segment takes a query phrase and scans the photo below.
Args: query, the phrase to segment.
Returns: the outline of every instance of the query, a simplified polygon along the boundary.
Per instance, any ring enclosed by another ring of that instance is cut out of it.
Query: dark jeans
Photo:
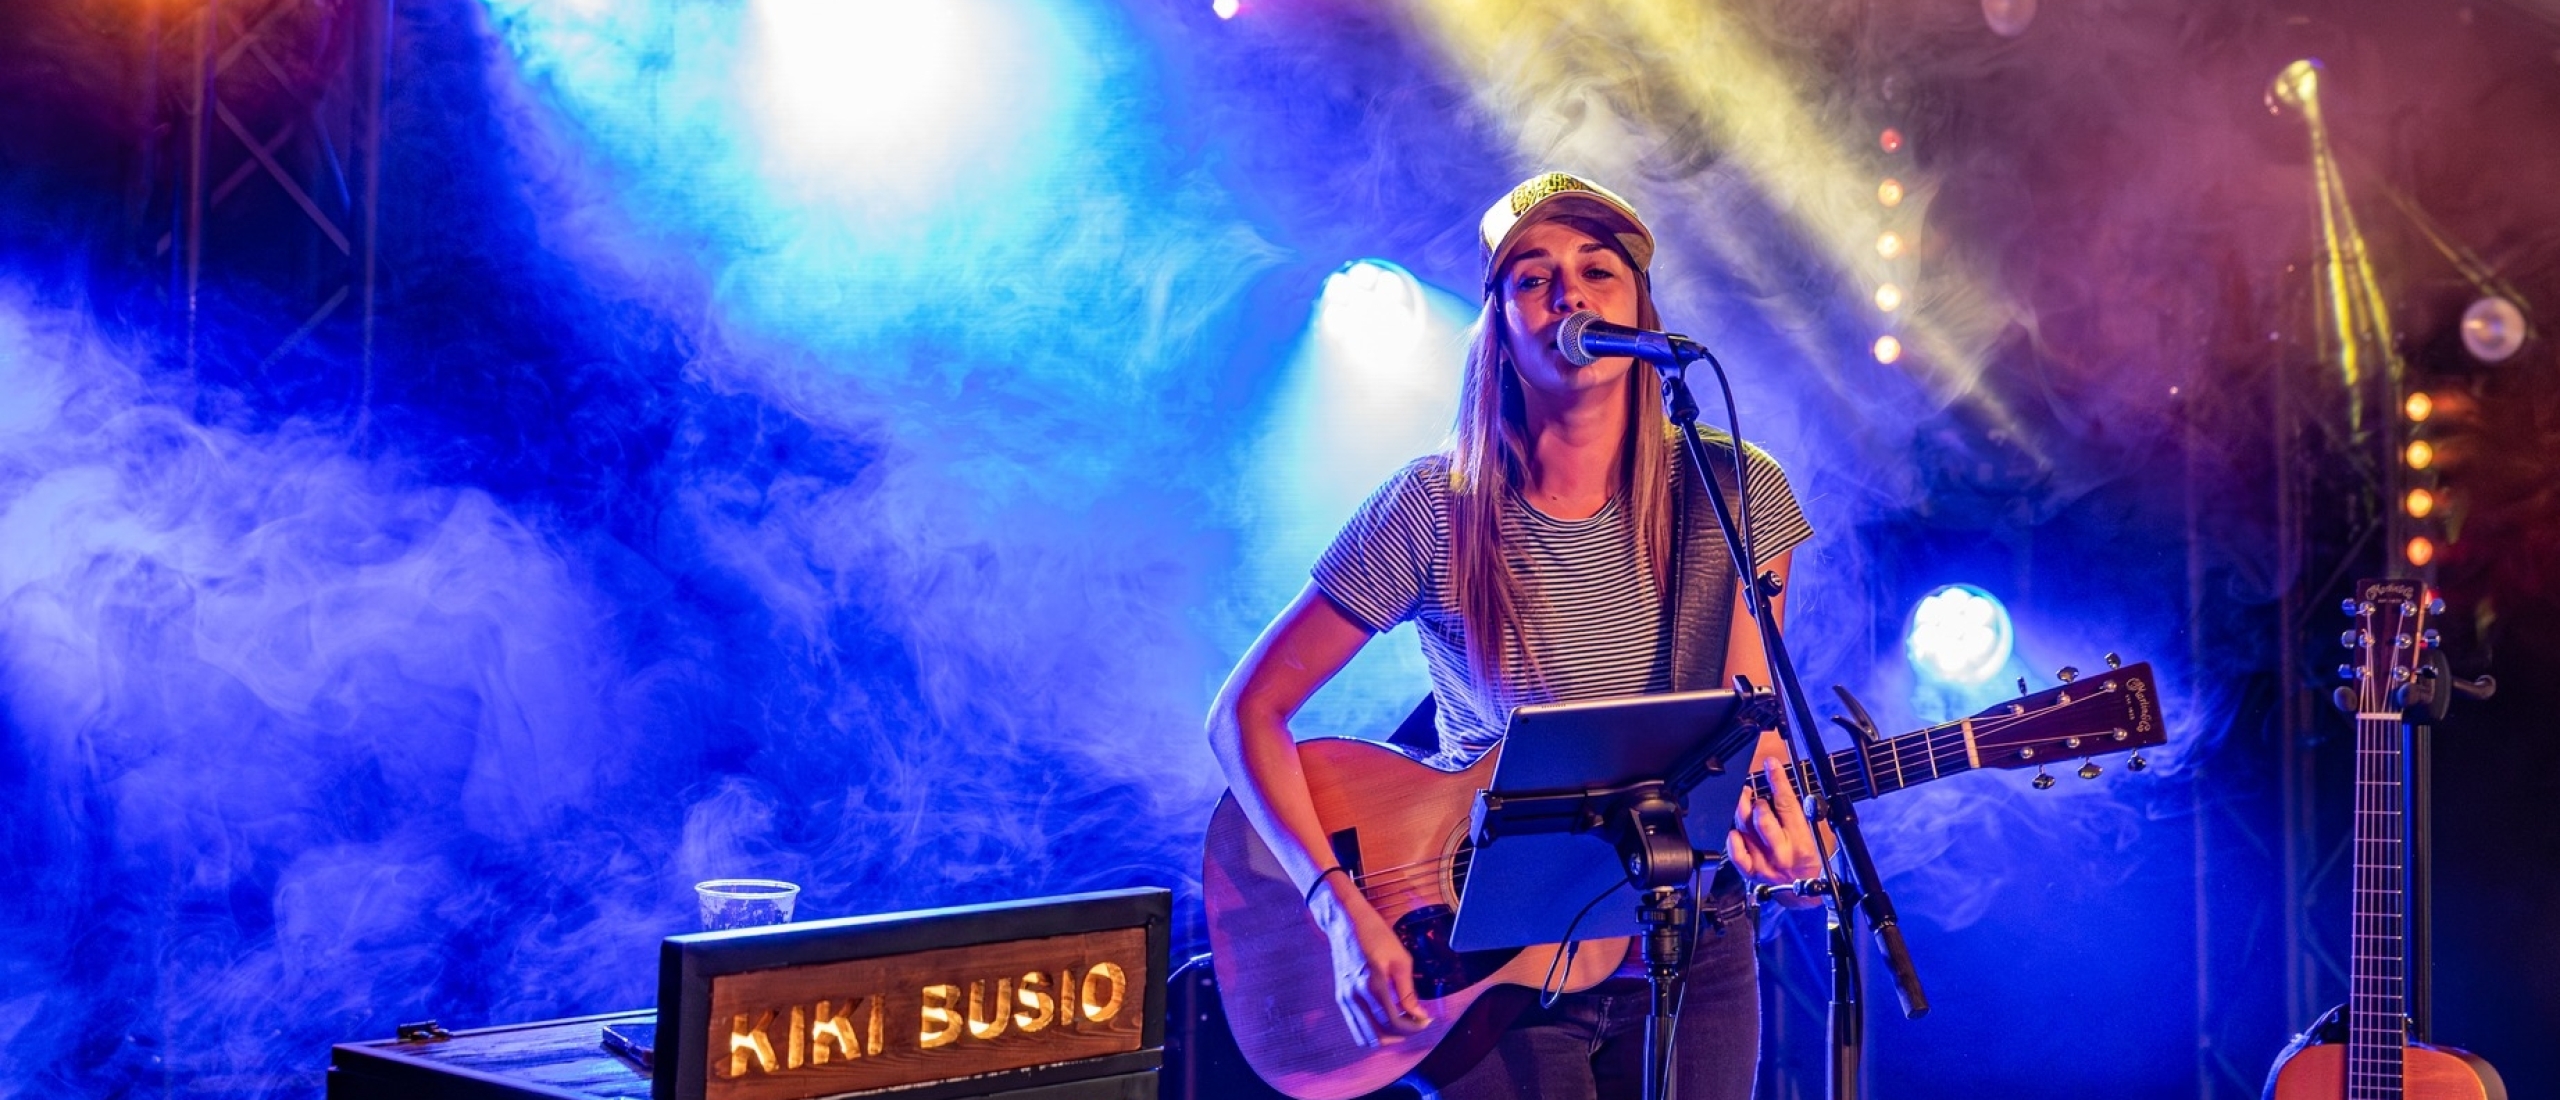
[[[1506,1030],[1493,1051],[1455,1081],[1422,1095],[1447,1100],[1591,1100],[1641,1097],[1649,992],[1643,984],[1614,979],[1587,992],[1561,995],[1550,1008],[1530,1007]],[[1709,911],[1727,913],[1721,934],[1705,913],[1687,971],[1686,994],[1677,1020],[1673,1084],[1676,1100],[1749,1100],[1753,1091],[1759,1031],[1754,914],[1730,884],[1702,902]]]

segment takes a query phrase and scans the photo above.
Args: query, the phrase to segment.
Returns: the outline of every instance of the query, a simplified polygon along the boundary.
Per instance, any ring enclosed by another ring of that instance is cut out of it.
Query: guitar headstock
[[[2340,667],[2341,677],[2350,681],[2353,687],[2341,691],[2341,703],[2352,702],[2352,712],[2360,716],[2399,717],[2406,691],[2419,674],[2426,650],[2439,644],[2437,633],[2426,625],[2430,616],[2442,611],[2443,601],[2414,579],[2362,580],[2356,587],[2356,595],[2345,600],[2341,607],[2357,623],[2340,640],[2356,654],[2353,662]]]
[[[2040,772],[2034,786],[2046,790],[2054,781],[2041,770],[2051,763],[2161,745],[2167,737],[2150,664],[2143,662],[2084,678],[2066,667],[2062,685],[1986,709],[1968,719],[1980,767],[2015,769],[2034,767]],[[2077,774],[2093,779],[2101,772],[2094,760],[2085,760]],[[2148,765],[2137,752],[2128,766],[2140,772]]]

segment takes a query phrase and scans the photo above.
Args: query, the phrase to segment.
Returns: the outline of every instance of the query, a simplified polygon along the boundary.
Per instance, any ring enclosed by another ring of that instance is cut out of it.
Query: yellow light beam
[[[1425,0],[1416,7],[1451,64],[1470,79],[1478,104],[1507,127],[1524,160],[1539,166],[1569,155],[1623,179],[1641,178],[1642,150],[1682,141],[1712,150],[1856,286],[1909,278],[1910,239],[1893,261],[1878,257],[1878,172],[1862,151],[1872,134],[1863,122],[1821,116],[1813,88],[1758,46],[1753,29],[1712,4],[1651,0],[1583,7],[1534,5],[1511,0]],[[1903,323],[1904,341],[1933,390],[1950,395],[1970,390],[1983,365],[1979,354],[2016,314],[1964,271],[1932,268],[1931,278],[1953,284],[1931,299],[1983,303],[1954,317],[1913,316]],[[1595,109],[1612,110],[1612,95],[1640,97],[1633,105],[1644,119],[1686,116],[1696,119],[1705,136],[1609,130]],[[2008,426],[2013,418],[1993,397],[1975,394],[1995,422]],[[1813,362],[1833,363],[1840,348],[1801,348]],[[1904,185],[1905,205],[1925,205],[1925,189]],[[1778,325],[1787,331],[1818,331],[1821,325]],[[1727,257],[1748,276],[1749,257]],[[1653,99],[1666,91],[1677,99],[1669,105]],[[1819,303],[1795,306],[1810,316]]]

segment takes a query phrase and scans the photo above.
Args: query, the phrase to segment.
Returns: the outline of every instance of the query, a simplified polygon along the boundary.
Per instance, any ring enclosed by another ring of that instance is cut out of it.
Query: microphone
[[[1707,356],[1707,349],[1684,336],[1619,325],[1605,321],[1595,311],[1583,310],[1566,317],[1559,330],[1556,344],[1564,357],[1575,365],[1586,366],[1604,357],[1630,356],[1658,364],[1682,366]]]

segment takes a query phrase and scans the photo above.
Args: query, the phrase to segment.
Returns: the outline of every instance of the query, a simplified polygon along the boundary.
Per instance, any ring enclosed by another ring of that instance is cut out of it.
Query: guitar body
[[[1432,1059],[1456,1069],[1473,1061],[1536,987],[1547,979],[1561,946],[1462,954],[1417,950],[1418,968],[1439,967],[1420,991],[1434,1023],[1427,1031],[1366,1048],[1357,1042],[1337,1005],[1330,947],[1296,887],[1230,795],[1221,800],[1208,827],[1202,879],[1209,935],[1225,1009],[1237,1046],[1266,1083],[1301,1100],[1348,1100],[1385,1087]],[[1363,887],[1388,923],[1406,935],[1409,948],[1434,931],[1443,946],[1458,899],[1458,856],[1464,851],[1475,794],[1489,785],[1497,751],[1460,772],[1441,771],[1373,741],[1316,738],[1297,746],[1308,786],[1340,861],[1368,880]],[[1588,942],[1575,952],[1561,984],[1566,991],[1587,990],[1615,972],[1625,957],[1627,940]],[[1492,996],[1510,986],[1518,996]]]
[[[1457,773],[1436,769],[1375,741],[1318,738],[1297,745],[1304,777],[1334,854],[1416,958],[1417,990],[1435,1023],[1424,1032],[1365,1048],[1356,1041],[1336,1002],[1330,947],[1291,880],[1230,794],[1215,809],[1207,833],[1201,882],[1217,980],[1231,1032],[1246,1062],[1269,1084],[1300,1100],[1351,1100],[1413,1074],[1438,1083],[1474,1064],[1549,978],[1562,946],[1458,954],[1447,947],[1462,879],[1475,795],[1490,785],[1499,749]],[[1982,768],[2020,769],[2160,745],[2166,734],[2148,664],[2119,666],[2109,654],[2110,671],[2005,703],[1967,718],[1888,738],[1862,738],[1857,748],[1831,754],[1844,797],[1860,800]],[[1632,940],[1585,940],[1556,983],[1565,991],[1588,990],[1619,969]],[[1782,774],[1797,791],[1807,790],[1807,769],[1790,764]],[[1765,797],[1767,780],[1754,776],[1750,784]]]
[[[2501,1077],[2484,1059],[2458,1049],[2415,1043],[2403,1046],[2403,1071],[2398,1093],[2404,1100],[2508,1100]],[[2321,1027],[2286,1050],[2271,1072],[2262,1100],[2337,1100],[2349,1096],[2349,1052],[2345,1042],[2324,1040]],[[2343,1033],[2343,1023],[2325,1030],[2337,1035]]]

